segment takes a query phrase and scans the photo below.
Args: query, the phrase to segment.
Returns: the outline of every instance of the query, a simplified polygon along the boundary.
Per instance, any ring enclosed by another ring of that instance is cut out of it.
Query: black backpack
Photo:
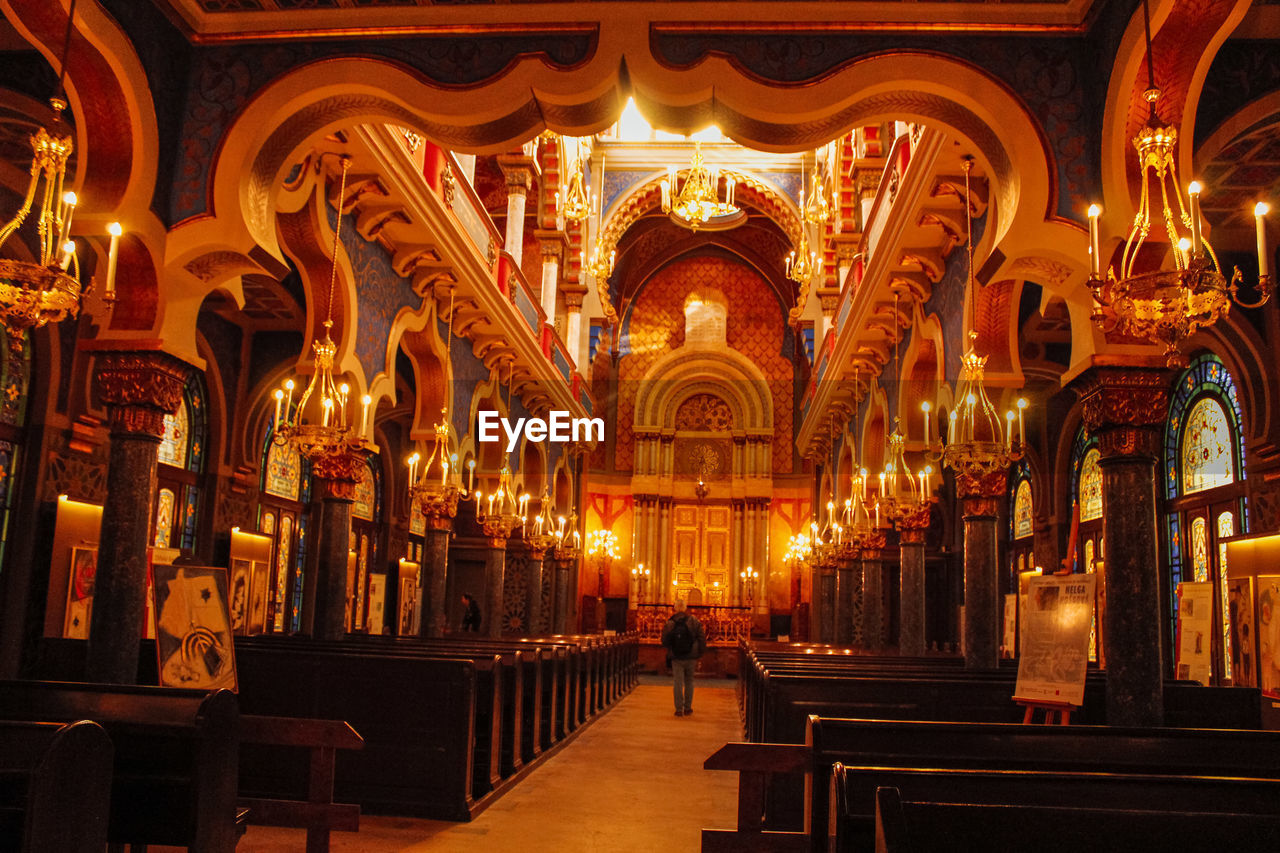
[[[674,656],[684,656],[690,654],[695,648],[696,638],[688,623],[687,615],[682,614],[674,618],[674,624],[669,638],[671,650]]]

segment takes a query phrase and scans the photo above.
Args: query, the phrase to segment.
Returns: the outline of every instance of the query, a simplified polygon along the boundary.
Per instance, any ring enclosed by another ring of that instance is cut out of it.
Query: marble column
[[[571,575],[576,565],[576,560],[557,557],[554,560],[554,615],[552,629],[555,634],[566,634],[571,633],[572,613],[570,605],[572,598],[572,580]]]
[[[874,539],[864,545],[861,556],[862,598],[862,645],[865,650],[876,651],[883,649],[885,642],[886,625],[883,596],[883,581],[882,550],[885,544],[885,538],[883,533],[878,532],[873,534]]]
[[[851,558],[842,558],[837,561],[836,574],[836,591],[835,624],[833,634],[835,643],[844,646],[853,645],[853,603],[852,598],[854,586],[853,575],[860,570],[854,568],[855,560]]]
[[[556,315],[557,301],[556,297],[560,279],[561,263],[568,245],[568,236],[562,231],[537,230],[537,235],[542,258],[541,305],[548,324],[554,324]]]
[[[485,559],[484,586],[482,609],[482,631],[491,639],[501,639],[505,611],[504,602],[504,592],[506,553],[508,537],[514,528],[499,518],[483,520],[482,525],[488,546]]]
[[[816,642],[835,643],[836,592],[836,570],[833,562],[820,562],[815,568],[814,576],[815,588],[813,592],[814,602],[812,617]]]
[[[447,630],[447,569],[450,537],[452,533],[452,517],[428,517],[427,524],[423,573],[423,612],[420,621],[420,635],[425,638],[442,638]]]
[[[522,263],[525,216],[527,195],[532,185],[533,168],[529,158],[500,155],[497,161],[505,177],[508,194],[507,199],[507,215],[504,247],[518,267]]]
[[[531,546],[527,563],[526,584],[526,635],[533,636],[545,632],[545,615],[543,611],[543,588],[550,552],[546,549],[538,549]]]
[[[590,377],[590,371],[587,362],[589,354],[585,347],[582,332],[582,306],[586,291],[586,287],[566,285],[561,289],[566,311],[563,338],[565,345],[574,364],[585,377]]]
[[[964,530],[964,656],[966,669],[995,669],[998,665],[1002,612],[999,606],[997,533],[996,527],[999,505],[1007,490],[1007,470],[999,469],[977,475],[961,472],[957,474],[957,492],[961,499]]]
[[[1160,571],[1157,542],[1157,465],[1161,448],[1161,434],[1168,407],[1168,379],[1165,370],[1097,369],[1085,379],[1083,398],[1085,426],[1098,437],[1103,498],[1103,529],[1106,545],[1105,573],[1106,605],[1102,620],[1107,653],[1106,723],[1111,726],[1158,726],[1164,724],[1161,637]]]
[[[106,500],[103,508],[94,601],[87,655],[86,675],[89,681],[124,684],[136,683],[140,642],[146,609],[148,538],[152,497],[155,491],[158,448],[164,429],[164,414],[176,412],[190,366],[162,352],[112,352],[99,356],[96,378],[100,399],[109,412],[110,434]]]
[[[929,506],[925,505],[921,511],[905,516],[898,524],[899,535],[900,585],[899,650],[902,656],[922,656],[925,651],[925,579],[924,540],[929,521]]]
[[[318,557],[316,593],[314,610],[313,637],[323,640],[342,640],[346,631],[347,571],[349,555],[349,536],[353,495],[343,488],[346,484],[339,481],[320,480],[321,502],[319,533],[317,543]]]

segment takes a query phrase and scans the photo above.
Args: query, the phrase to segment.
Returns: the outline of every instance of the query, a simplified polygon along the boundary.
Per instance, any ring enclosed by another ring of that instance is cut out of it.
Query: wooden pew
[[[874,850],[877,788],[896,787],[905,801],[1041,807],[1105,803],[1108,808],[1139,811],[1163,810],[1171,803],[1194,803],[1199,811],[1262,817],[1264,826],[1280,819],[1280,780],[1201,776],[985,769],[850,767],[837,763],[832,772],[833,808],[831,821],[837,853]],[[1269,834],[1270,844],[1244,849],[1273,850],[1279,837]],[[1022,848],[1040,851],[1038,836]],[[982,849],[1006,849],[997,844]]]
[[[289,643],[264,641],[255,643],[238,642],[236,649],[242,704],[247,713],[348,721],[364,739],[363,750],[338,753],[334,794],[342,799],[360,803],[363,811],[450,820],[468,820],[488,803],[475,797],[473,783],[475,731],[476,668],[472,660],[289,648]],[[248,758],[241,781],[246,794],[266,796],[297,789],[298,770],[280,762],[255,762]]]
[[[110,817],[108,840],[114,843],[155,844],[188,847],[197,853],[228,853],[234,850],[238,836],[236,803],[239,711],[236,695],[226,690],[212,692],[112,685],[9,681],[0,683],[0,719],[66,722],[90,718],[105,728],[114,746]]]
[[[1088,850],[1125,850],[1166,849],[1189,853],[1219,853],[1224,850],[1274,850],[1280,842],[1280,818],[1262,815],[1213,812],[1024,805],[920,802],[904,801],[896,788],[880,787],[876,795],[876,825],[875,850],[879,853],[932,853],[936,851],[977,851],[1033,849],[1038,853],[1077,853]]]
[[[806,825],[818,829],[828,825],[829,781],[834,764],[903,767],[1071,771],[1280,779],[1280,733],[1242,730],[1065,726],[810,718],[806,742],[810,750],[810,778]]]
[[[102,853],[107,840],[110,810],[113,748],[107,733],[97,723],[82,721],[67,724],[26,722],[0,722],[0,849],[29,853]]]
[[[257,825],[300,827],[306,829],[306,853],[328,853],[330,846],[330,831],[359,831],[359,805],[333,803],[336,751],[340,749],[362,749],[363,740],[348,723],[341,721],[246,715],[241,716],[241,743],[252,745],[254,751],[279,748],[306,749],[309,756],[307,789],[302,800],[246,797],[239,798],[238,805],[248,809],[249,823]]]

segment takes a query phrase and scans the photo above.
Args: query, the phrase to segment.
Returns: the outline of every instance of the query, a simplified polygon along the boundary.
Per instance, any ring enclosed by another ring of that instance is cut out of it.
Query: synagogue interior
[[[547,787],[556,761],[624,762],[580,752],[625,735],[645,704],[669,728],[670,620],[679,601],[701,626],[699,746],[681,749],[678,728],[651,734],[722,797],[691,812],[688,844],[703,851],[1009,849],[1032,832],[1047,850],[1199,844],[1275,850],[1280,827],[1280,326],[1274,283],[1280,237],[1280,4],[1273,0],[771,0],[448,2],[441,0],[0,0],[0,837],[15,850],[185,849],[207,851],[450,849],[447,830],[381,848],[362,830],[386,815],[462,826]],[[541,842],[553,849],[654,849],[610,823],[598,848],[557,836],[558,817]]]

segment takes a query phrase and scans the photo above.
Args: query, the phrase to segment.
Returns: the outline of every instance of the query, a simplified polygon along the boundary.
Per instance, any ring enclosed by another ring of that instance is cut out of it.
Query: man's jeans
[[[692,710],[692,705],[694,685],[694,672],[697,666],[697,659],[689,659],[685,660],[673,659],[671,664],[674,678],[674,702],[676,711],[685,712]]]

